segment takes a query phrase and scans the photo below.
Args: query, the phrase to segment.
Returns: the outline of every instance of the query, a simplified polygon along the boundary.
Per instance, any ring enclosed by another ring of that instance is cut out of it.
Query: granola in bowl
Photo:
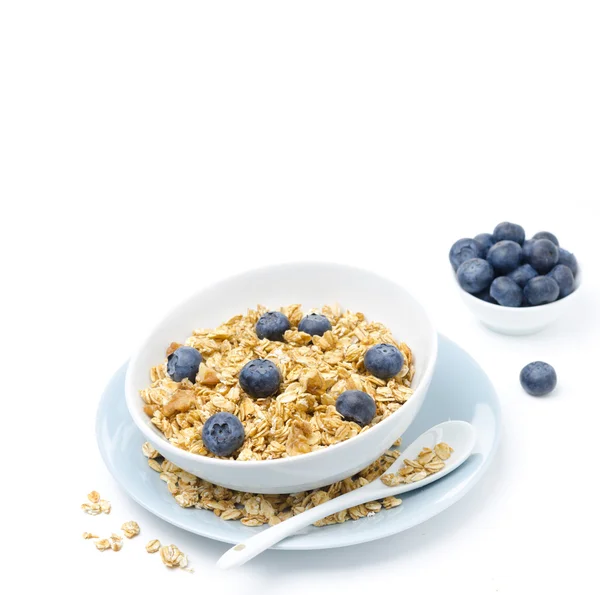
[[[259,323],[270,313],[262,306],[234,317],[215,329],[196,329],[183,345],[172,343],[166,350],[165,359],[150,370],[151,384],[141,391],[145,412],[170,443],[191,453],[215,458],[222,452],[217,448],[208,449],[203,431],[212,417],[221,413],[220,423],[213,425],[217,432],[230,431],[225,413],[242,427],[239,445],[234,451],[220,457],[241,461],[278,459],[312,452],[349,439],[367,430],[400,409],[412,394],[411,383],[414,373],[412,353],[407,345],[396,340],[389,329],[380,323],[368,321],[362,313],[341,310],[338,306],[324,306],[318,314],[302,312],[300,304],[280,308],[274,324],[280,325],[284,317],[289,321],[289,328],[279,326],[282,335],[273,341]],[[251,397],[252,384],[244,383],[240,376],[243,368],[254,361],[266,363],[260,373],[279,373],[277,390],[268,396],[258,391]],[[365,366],[365,355],[373,347],[396,354],[399,369],[393,369],[394,375],[387,378],[376,358],[371,366]],[[354,414],[357,405],[351,399],[340,414],[338,396],[360,392],[374,403],[372,415]],[[298,329],[321,329],[312,335]],[[177,368],[173,366],[173,357],[180,355]]]

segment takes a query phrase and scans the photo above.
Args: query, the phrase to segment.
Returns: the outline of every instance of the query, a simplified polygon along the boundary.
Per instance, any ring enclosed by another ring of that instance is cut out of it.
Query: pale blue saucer
[[[403,437],[404,444],[408,444],[431,426],[450,419],[465,420],[474,425],[479,437],[473,455],[457,470],[440,480],[403,496],[403,505],[359,520],[317,528],[312,527],[277,544],[274,549],[305,550],[347,546],[378,539],[401,532],[427,520],[454,504],[473,487],[488,467],[497,448],[500,434],[500,406],[495,390],[486,374],[468,354],[447,338],[440,336],[438,360],[429,392],[420,413]],[[126,364],[115,373],[105,390],[98,409],[96,428],[99,449],[108,468],[116,480],[132,498],[152,513],[172,524],[202,536],[229,543],[237,543],[263,529],[243,526],[239,521],[222,521],[210,511],[180,508],[156,473],[150,469],[141,451],[144,440],[130,417],[125,403],[124,384]]]

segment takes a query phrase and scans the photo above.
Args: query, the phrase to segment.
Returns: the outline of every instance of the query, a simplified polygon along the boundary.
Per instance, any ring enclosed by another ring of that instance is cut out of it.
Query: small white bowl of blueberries
[[[554,322],[572,302],[581,282],[580,268],[574,255],[562,247],[553,233],[542,231],[527,240],[524,228],[518,224],[504,222],[497,225],[492,234],[482,233],[470,238],[463,238],[453,244],[449,256],[463,300],[476,317],[487,327],[499,333],[514,335],[524,335],[538,332]]]

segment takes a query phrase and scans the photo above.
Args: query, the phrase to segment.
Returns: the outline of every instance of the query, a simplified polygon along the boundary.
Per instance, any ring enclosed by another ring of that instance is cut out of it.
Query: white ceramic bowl
[[[454,279],[463,301],[475,316],[488,328],[499,333],[509,335],[527,335],[539,332],[553,323],[568,309],[573,307],[579,295],[581,282],[581,267],[579,263],[576,279],[576,290],[568,296],[549,304],[531,307],[512,308],[489,303],[475,297],[462,289],[459,285],[453,270]]]
[[[298,263],[267,267],[233,277],[196,293],[176,308],[158,324],[131,359],[126,376],[126,397],[128,409],[135,423],[150,443],[164,456],[181,468],[210,482],[237,490],[261,493],[291,493],[316,488],[349,477],[374,461],[407,429],[417,414],[425,398],[431,379],[437,355],[437,334],[423,308],[405,289],[386,279],[367,271],[334,264]],[[345,309],[363,312],[370,319],[385,323],[397,339],[406,342],[413,352],[416,371],[413,381],[414,394],[398,411],[372,428],[356,437],[316,452],[270,461],[235,461],[212,458],[190,453],[171,445],[153,425],[145,413],[139,391],[148,385],[150,367],[163,360],[166,347],[173,341],[183,342],[197,327],[214,327],[233,316],[259,304],[272,308],[300,302],[305,310],[337,302]]]

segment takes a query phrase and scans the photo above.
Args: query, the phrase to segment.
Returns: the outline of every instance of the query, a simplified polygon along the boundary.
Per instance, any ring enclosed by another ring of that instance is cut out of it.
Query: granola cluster
[[[411,383],[414,373],[411,351],[407,345],[396,341],[389,330],[381,323],[367,321],[362,313],[341,310],[338,306],[325,306],[321,311],[331,322],[332,330],[315,337],[297,330],[298,324],[305,314],[297,303],[280,309],[290,320],[292,328],[285,333],[283,342],[258,339],[255,330],[256,321],[268,310],[262,305],[244,315],[237,315],[215,329],[196,329],[184,344],[199,350],[203,359],[194,384],[187,378],[180,382],[173,381],[166,373],[166,360],[150,370],[151,384],[140,392],[147,412],[154,424],[173,445],[196,454],[215,457],[202,443],[202,427],[209,417],[218,412],[228,412],[237,416],[244,426],[245,442],[230,458],[243,461],[275,459],[308,453],[351,438],[368,429],[399,409],[412,394]],[[277,396],[253,400],[241,390],[238,380],[239,372],[248,361],[257,358],[269,359],[278,367],[282,377],[281,390]],[[396,346],[404,355],[404,364],[398,375],[389,380],[382,380],[368,373],[363,364],[365,353],[369,347],[378,343],[388,343]],[[336,399],[342,392],[353,389],[367,392],[376,401],[376,414],[371,423],[362,428],[358,424],[343,419],[335,408]],[[173,342],[166,351],[166,357],[182,345]]]

